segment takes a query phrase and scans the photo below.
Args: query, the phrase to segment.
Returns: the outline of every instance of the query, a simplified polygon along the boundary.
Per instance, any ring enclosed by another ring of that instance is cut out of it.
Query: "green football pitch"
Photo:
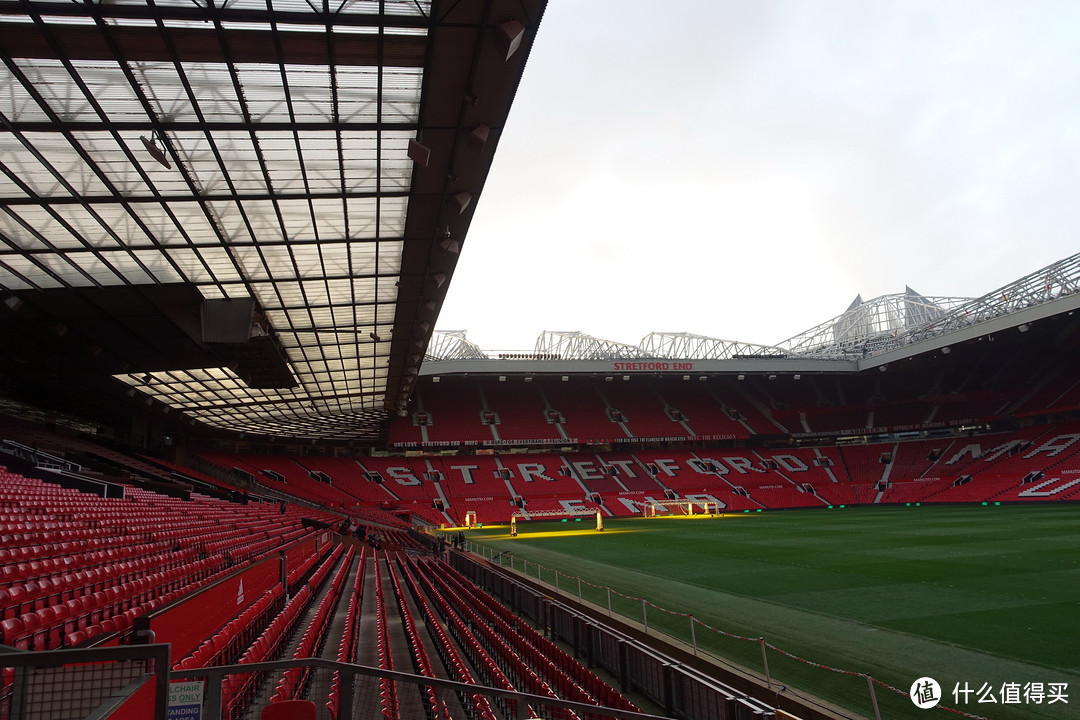
[[[769,675],[788,692],[806,691],[849,710],[853,716],[874,717],[865,674],[907,692],[915,680],[928,675],[941,684],[941,704],[990,719],[1080,718],[1080,505],[1049,504],[1034,506],[867,507],[729,515],[709,518],[605,519],[605,531],[597,533],[593,517],[574,522],[518,522],[518,536],[510,538],[507,526],[479,528],[466,535],[485,552],[504,553],[501,562],[553,586],[631,619],[690,643],[691,613],[697,647],[760,673],[764,670],[760,643],[728,637],[719,632],[759,639],[803,659],[861,675],[833,673],[769,650]],[[920,710],[908,699],[878,685],[875,691],[884,719],[950,717],[944,710]]]

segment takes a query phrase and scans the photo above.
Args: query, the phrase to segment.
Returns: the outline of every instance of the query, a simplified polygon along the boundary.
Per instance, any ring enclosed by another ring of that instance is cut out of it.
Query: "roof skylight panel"
[[[307,302],[313,305],[325,304],[330,302],[330,296],[326,289],[325,282],[320,279],[316,279],[303,282],[302,284]]]
[[[300,326],[306,329],[320,329],[329,332],[336,332],[339,326],[333,323],[332,308],[327,306],[324,299],[324,303],[313,302],[309,302],[305,308],[292,311],[299,317],[301,313],[306,313],[307,321],[306,325]]]
[[[328,273],[333,267],[347,272],[347,257],[348,249],[347,245],[343,240],[346,234],[346,230],[343,201],[337,199],[320,199],[312,202],[316,227],[323,251],[323,257],[327,263]]]
[[[292,111],[297,122],[325,122],[333,119],[333,98],[331,90],[331,77],[328,65],[305,65],[289,64],[285,66],[285,81],[288,85]]]
[[[27,287],[52,288],[65,286],[68,284],[59,279],[58,274],[24,256],[0,253],[0,263],[4,264],[0,274],[0,282],[5,288],[12,289]]]
[[[211,180],[222,172],[228,173],[222,182],[230,183],[238,194],[265,194],[268,190],[255,149],[246,133],[222,133],[214,132],[213,137],[220,159],[220,166],[212,168],[212,177],[205,179],[198,177],[197,184],[201,187],[207,187],[207,180]],[[227,183],[219,188],[219,192],[229,192]],[[218,162],[217,156],[214,164]]]
[[[4,88],[6,96],[9,88],[19,88],[12,104],[22,107],[23,120],[35,119],[42,120],[49,119],[50,110],[58,116],[61,121],[85,121],[98,119],[89,101],[74,82],[71,75],[59,60],[18,58],[13,61],[24,77],[29,89],[22,87],[22,83],[13,73],[5,71],[4,75],[10,85]],[[41,108],[32,96],[37,93],[47,105],[47,109]],[[40,109],[36,112],[23,103],[26,98]]]
[[[374,325],[376,317],[375,306],[371,305],[359,305],[355,307],[355,316],[357,324],[365,324],[370,326]]]
[[[145,244],[147,236],[124,207],[114,204],[96,204],[90,209],[73,205],[59,206],[53,209],[81,236],[93,247],[115,247],[119,245],[126,246],[141,242]]]
[[[157,244],[165,246],[186,246],[190,243],[205,246],[217,246],[219,242],[216,232],[197,202],[193,201],[178,201],[167,203],[169,214],[164,211],[161,204],[157,202],[134,202],[130,204],[131,209],[149,230]]]
[[[389,197],[382,199],[380,216],[379,233],[381,237],[401,237],[404,233],[405,220],[407,208],[407,197]]]
[[[335,316],[335,325],[347,325],[351,320],[351,314],[354,280],[350,277],[336,277],[326,280],[329,290],[336,303],[336,307],[332,308]],[[347,257],[342,254],[341,258],[335,258],[331,274],[348,273]],[[344,246],[336,245],[324,249],[324,254],[331,255],[338,255],[338,249]],[[332,267],[328,258],[327,263],[328,269]]]
[[[281,302],[290,306],[298,306],[306,303],[299,282],[284,282],[278,281],[273,284],[274,296],[280,297]],[[266,285],[259,285],[260,290],[259,297],[261,303],[261,297],[265,294],[271,294],[266,291]],[[289,311],[289,318],[295,318],[302,313],[297,311]],[[303,321],[294,319],[294,323],[304,325]]]
[[[12,122],[41,122],[47,120],[48,116],[44,109],[33,99],[20,82],[9,71],[0,75],[0,112]]]
[[[287,193],[296,194],[304,194],[306,189],[300,161],[292,147],[286,149],[278,148],[268,148],[263,154],[273,192],[277,194]]]
[[[357,281],[354,285],[354,292],[355,302],[367,305],[374,303],[376,300],[376,282],[372,279],[365,281]],[[374,317],[372,317],[372,322],[374,321]],[[388,282],[387,284],[393,284]]]
[[[272,279],[271,268],[280,268],[282,263],[288,260],[287,250],[281,246],[269,246],[261,249],[256,245],[246,245],[231,248],[232,256],[240,266],[244,277],[258,283],[258,287],[266,291],[271,291],[273,287],[264,282]],[[284,274],[278,279],[284,279]],[[269,262],[264,258],[270,258]]]
[[[168,61],[151,61],[136,60],[127,62],[127,67],[139,84],[139,90],[153,109],[156,119],[166,123],[180,121],[193,122],[198,120],[192,101],[174,64]],[[146,115],[138,96],[117,64],[108,69],[108,75],[103,77],[111,86],[118,99],[128,96],[123,107],[116,107],[116,113],[130,113],[138,119],[145,119]],[[110,119],[115,120],[125,119],[122,115],[110,113]]]
[[[378,284],[376,301],[381,305],[392,305],[396,307],[396,303],[398,298],[399,290],[394,282],[384,282]]]
[[[388,194],[407,193],[410,188],[413,168],[408,165],[412,164],[394,159],[382,163],[382,175],[380,181],[380,192]],[[394,212],[401,212],[402,208],[395,205]]]
[[[51,191],[39,193],[50,197],[53,193],[68,194],[65,188],[70,188],[72,192],[79,196],[98,195],[110,195],[110,190],[95,171],[79,153],[77,147],[68,142],[66,138],[55,134],[45,135],[34,133],[26,136],[33,144],[56,179]]]
[[[254,235],[254,241],[262,240],[277,241],[283,240],[282,229],[277,217],[277,213],[274,203],[269,200],[256,200],[248,199],[239,203],[245,213],[247,222],[236,212],[236,223],[229,235],[236,234],[241,241],[252,239],[248,229],[249,225]]]
[[[111,133],[105,131],[83,132],[76,131],[71,134],[75,140],[87,154],[90,160],[120,194],[124,196],[149,194],[146,184],[140,175],[138,166],[132,163],[128,156],[113,137]],[[136,136],[128,135],[127,146],[135,157],[146,152]]]
[[[75,234],[47,209],[39,206],[17,206],[7,208],[8,215],[0,214],[0,228],[8,238],[27,250],[39,250],[51,248],[61,251],[86,247],[84,239]]]
[[[71,252],[63,255],[44,255],[38,256],[38,260],[63,279],[66,284],[77,287],[85,287],[97,284],[110,286],[123,284],[124,279],[111,269],[106,267],[91,252]]]
[[[353,198],[346,199],[346,205],[351,238],[362,239],[375,238],[377,204],[376,199],[372,197]]]
[[[369,262],[367,272],[372,274],[376,270],[374,263],[376,256],[378,257],[378,273],[382,275],[395,275],[400,271],[401,261],[401,256],[404,246],[403,241],[398,239],[386,239],[378,241],[377,245],[373,242],[356,241],[353,245],[354,260],[359,256]]]
[[[398,75],[397,78],[407,80],[398,86],[388,86],[384,84],[382,100],[382,121],[386,123],[416,123],[419,113],[420,91],[419,75],[416,75],[416,85],[406,81],[412,80],[413,76],[404,76]],[[396,77],[388,73],[383,77]]]
[[[182,69],[191,87],[198,106],[198,110],[205,121],[235,122],[243,117],[243,110],[227,65],[223,63],[194,63],[188,62],[182,64]]]
[[[138,250],[133,252],[133,256],[154,273],[155,277],[160,278],[160,282],[209,281],[213,279],[199,260],[195,252],[190,250],[171,249],[167,254],[157,250]]]
[[[34,133],[25,133],[26,142],[42,154],[43,159],[26,147],[17,137],[5,133],[3,142],[0,148],[3,152],[0,161],[24,184],[35,194],[47,197],[70,194],[65,185],[64,171],[70,169],[81,162],[69,143],[63,137],[53,133]],[[75,193],[88,187],[76,180]],[[96,183],[91,186],[100,193],[102,184]]]
[[[104,278],[101,283],[109,285],[117,281],[111,280],[114,273],[118,273],[124,284],[150,284],[155,282],[164,283],[181,280],[175,270],[167,263],[160,263],[152,270],[157,271],[152,275],[147,272],[152,269],[141,263],[134,255],[124,251],[104,251],[100,253],[100,260],[92,255],[84,262],[84,266],[88,268],[97,277]]]
[[[315,240],[316,236],[314,221],[307,200],[303,199],[278,200],[277,206],[283,222],[287,240],[293,242]]]
[[[20,185],[7,175],[0,171],[0,197],[8,199],[9,201],[29,197]],[[0,141],[0,157],[3,157],[3,143]]]
[[[226,248],[217,247],[197,248],[198,253],[211,272],[214,279],[224,282],[236,282],[242,278],[237,271],[233,261]],[[237,297],[247,296],[247,292],[243,291]]]
[[[389,15],[399,15],[429,17],[431,16],[431,4],[430,0],[384,0],[385,4],[385,12]]]

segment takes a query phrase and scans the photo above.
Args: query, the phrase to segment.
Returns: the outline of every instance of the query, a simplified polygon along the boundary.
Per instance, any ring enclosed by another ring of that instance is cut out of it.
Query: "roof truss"
[[[204,336],[213,314],[203,313],[201,324],[179,319],[199,312],[188,304],[158,316],[173,345],[151,339],[145,323],[120,342],[120,326],[106,333],[66,322],[95,360],[80,373],[84,385],[92,373],[118,380],[117,389],[153,408],[224,429],[285,436],[373,438],[389,414],[405,407],[512,100],[545,2],[390,0],[318,4],[293,0],[242,0],[222,3],[137,0],[96,3],[0,2],[0,291],[8,300],[0,331],[28,357],[42,350],[38,325],[78,314],[54,302],[103,304],[94,298],[107,288],[129,287],[135,305],[162,310],[149,288],[190,287],[205,306],[218,301],[252,300],[248,337],[212,344]]]

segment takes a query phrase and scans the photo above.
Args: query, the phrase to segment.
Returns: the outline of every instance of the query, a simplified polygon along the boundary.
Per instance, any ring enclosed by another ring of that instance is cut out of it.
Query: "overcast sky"
[[[550,0],[437,324],[438,330],[466,330],[469,339],[487,350],[529,350],[544,330],[576,330],[609,340],[636,343],[649,332],[685,332],[762,344],[776,344],[843,312],[858,293],[866,300],[912,287],[925,295],[979,296],[1080,250],[1080,3],[977,0],[690,1],[667,5],[633,0]]]

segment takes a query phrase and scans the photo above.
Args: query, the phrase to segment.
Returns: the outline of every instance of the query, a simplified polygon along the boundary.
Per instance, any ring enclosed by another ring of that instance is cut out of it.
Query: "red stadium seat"
[[[41,619],[36,612],[29,612],[23,614],[19,619],[22,625],[25,638],[28,643],[30,648],[38,650],[43,649],[44,632],[41,628]]]
[[[287,700],[269,704],[263,710],[259,720],[316,720],[316,706],[314,702],[307,700]]]
[[[77,630],[84,630],[88,624],[89,614],[86,605],[87,598],[77,597],[66,601],[64,604],[67,609],[68,614],[68,618],[65,624],[65,633],[71,633]]]
[[[18,649],[25,650],[29,649],[28,637],[26,633],[22,620],[18,618],[9,618],[0,622],[0,644]]]
[[[88,639],[88,633],[84,630],[79,630],[65,635],[64,642],[65,647],[77,647]]]

